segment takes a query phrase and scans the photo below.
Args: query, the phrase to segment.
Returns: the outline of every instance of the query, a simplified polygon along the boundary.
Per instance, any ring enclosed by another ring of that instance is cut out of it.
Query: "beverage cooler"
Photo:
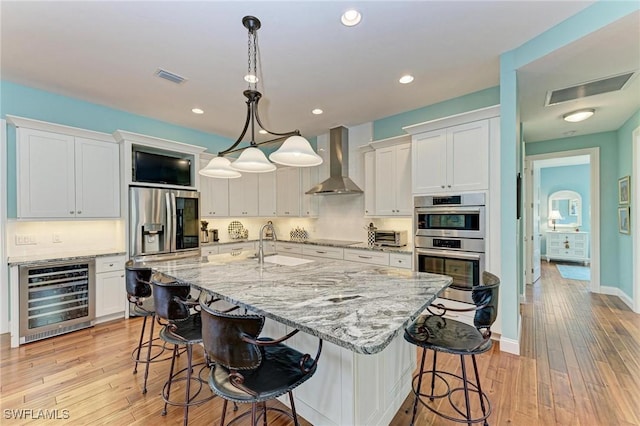
[[[92,326],[95,318],[95,259],[81,259],[67,262],[51,262],[19,267],[20,331],[20,343],[26,343]]]

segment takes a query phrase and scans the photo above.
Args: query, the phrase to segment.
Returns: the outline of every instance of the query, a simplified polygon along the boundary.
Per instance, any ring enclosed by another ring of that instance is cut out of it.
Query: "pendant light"
[[[235,170],[230,167],[231,162],[227,158],[218,156],[214,158],[209,162],[205,168],[199,170],[199,174],[207,177],[220,178],[239,178],[242,174],[236,170]]]
[[[257,89],[257,83],[259,79],[257,73],[257,32],[261,25],[260,19],[252,16],[245,16],[242,20],[243,25],[248,31],[248,71],[245,79],[248,83],[248,89],[242,93],[246,97],[247,112],[244,127],[238,139],[227,149],[218,153],[218,158],[222,158],[231,153],[240,152],[240,156],[234,161],[229,164],[219,161],[212,165],[213,159],[205,169],[207,174],[202,174],[206,176],[227,178],[236,177],[230,175],[229,169],[238,172],[260,173],[274,171],[277,167],[268,160],[287,166],[302,167],[309,167],[318,165],[322,163],[322,158],[314,151],[307,139],[301,136],[299,130],[281,133],[270,131],[261,123],[258,110],[259,99],[263,96]],[[268,159],[258,146],[263,144],[276,142],[287,137],[281,147],[270,155]],[[255,142],[256,123],[265,133],[276,136],[275,139],[259,143]],[[250,129],[250,137],[249,146],[237,148],[245,136]]]

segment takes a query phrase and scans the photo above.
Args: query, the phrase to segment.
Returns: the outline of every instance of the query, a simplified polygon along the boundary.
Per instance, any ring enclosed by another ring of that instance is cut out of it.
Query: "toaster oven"
[[[375,230],[375,235],[374,244],[381,246],[386,246],[401,247],[407,245],[407,231],[380,230]]]

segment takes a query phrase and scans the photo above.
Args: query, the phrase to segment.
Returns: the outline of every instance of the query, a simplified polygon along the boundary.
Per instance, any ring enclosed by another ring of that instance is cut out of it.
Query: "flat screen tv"
[[[133,181],[138,182],[163,184],[185,186],[191,186],[191,160],[141,151],[135,151],[133,165]]]

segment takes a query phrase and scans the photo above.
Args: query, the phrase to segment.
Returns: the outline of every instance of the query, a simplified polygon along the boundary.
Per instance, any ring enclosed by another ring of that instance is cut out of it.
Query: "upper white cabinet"
[[[200,176],[201,208],[201,217],[224,217],[229,216],[229,179],[212,178],[204,176]],[[201,160],[201,168],[203,168],[207,165],[209,160]]]
[[[300,211],[301,187],[299,169],[291,167],[286,167],[276,169],[277,191],[277,216],[300,216]]]
[[[365,176],[364,181],[364,194],[365,216],[375,215],[376,208],[375,203],[375,177],[376,179],[375,170],[375,161],[376,163],[375,151],[368,151],[364,153],[364,172]]]
[[[254,173],[243,173],[240,178],[229,179],[229,213],[231,217],[254,216],[258,216],[258,174]]]
[[[120,217],[120,159],[119,146],[110,135],[96,132],[16,117],[8,117],[8,121],[17,127],[17,217],[22,218],[105,218]]]
[[[412,193],[417,194],[425,194],[487,190],[489,186],[489,160],[491,145],[499,142],[499,107],[491,107],[480,110],[406,127],[403,129],[412,135]]]
[[[413,192],[417,194],[456,191],[480,190],[488,188],[489,125],[487,120],[475,122],[416,135],[413,142]]]
[[[276,216],[276,173],[274,170],[273,172],[261,173],[258,174],[258,216],[265,217]]]
[[[373,202],[365,195],[365,214],[380,216],[410,216],[412,212],[411,177],[411,146],[407,135],[369,143],[375,150]],[[370,183],[370,171],[365,170],[365,186],[367,193],[371,194]],[[367,157],[365,152],[365,167],[371,164],[371,157]],[[373,214],[367,211],[372,204],[376,207]]]
[[[318,167],[306,167],[299,169],[301,186],[300,191],[301,202],[300,215],[304,217],[314,217],[318,216],[319,203],[319,199],[317,195],[309,195],[304,193],[318,183]]]

